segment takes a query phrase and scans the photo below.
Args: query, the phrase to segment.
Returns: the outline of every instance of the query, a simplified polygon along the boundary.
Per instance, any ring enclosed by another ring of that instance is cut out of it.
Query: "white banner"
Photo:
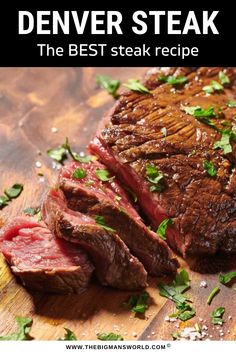
[[[20,342],[8,341],[2,341],[0,344],[0,354],[31,354],[54,353],[59,354],[86,353],[93,354],[97,353],[102,354],[104,353],[109,354],[121,354],[128,353],[126,354],[142,353],[151,354],[155,353],[178,354],[195,354],[211,352],[215,354],[221,353],[234,354],[236,353],[236,341],[168,341],[107,341],[24,341]]]

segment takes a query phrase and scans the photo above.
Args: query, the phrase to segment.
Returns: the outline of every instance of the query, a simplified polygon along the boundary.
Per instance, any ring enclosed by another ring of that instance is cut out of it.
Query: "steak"
[[[162,240],[144,224],[141,218],[130,202],[126,192],[121,186],[114,176],[109,176],[105,166],[98,162],[91,161],[90,163],[85,163],[73,162],[62,169],[59,178],[59,185],[66,198],[67,206],[72,209],[93,217],[98,214],[103,217],[106,225],[114,229],[135,256],[141,261],[148,273],[154,276],[165,274],[174,274],[178,266],[178,261],[173,256],[166,243]],[[99,172],[105,172],[105,180],[99,179]],[[76,178],[76,170],[83,173],[81,178]]]
[[[5,258],[10,265],[13,273],[20,278],[23,284],[28,288],[38,291],[56,293],[79,293],[86,289],[94,268],[87,256],[85,252],[75,245],[55,237],[49,230],[44,223],[35,221],[29,217],[17,217],[0,231],[0,248]]]
[[[134,290],[142,288],[146,286],[147,274],[142,264],[138,259],[131,255],[130,251],[124,243],[112,229],[107,229],[96,223],[94,219],[89,216],[71,210],[67,208],[63,195],[60,191],[51,190],[44,201],[42,210],[44,219],[50,229],[60,237],[79,245],[88,252],[95,266],[96,274],[102,285],[109,285],[116,288],[128,290]]]
[[[143,94],[131,91],[124,92],[113,108],[106,117],[96,136],[89,146],[91,152],[97,155],[102,162],[125,184],[136,194],[140,205],[154,227],[157,227],[165,218],[172,218],[174,225],[167,230],[167,240],[169,244],[186,258],[202,257],[219,254],[236,254],[236,175],[235,164],[236,150],[234,130],[235,126],[236,108],[228,105],[229,100],[236,100],[235,73],[231,68],[160,68],[154,69],[145,76],[143,83],[151,89],[150,94]],[[163,177],[158,190],[152,191],[152,184],[147,177],[147,167],[150,163]],[[157,79],[160,76],[177,76],[186,75],[188,82],[180,86],[173,86]],[[221,88],[210,94],[204,92],[203,87],[211,85],[213,80],[219,82],[223,70],[228,79]],[[224,153],[223,149],[214,147],[214,142],[218,141],[225,136],[225,141],[231,144],[232,152]],[[208,111],[204,117],[197,117],[190,113],[186,113],[185,107],[201,108]],[[212,177],[203,166],[206,161],[214,165],[217,175]]]

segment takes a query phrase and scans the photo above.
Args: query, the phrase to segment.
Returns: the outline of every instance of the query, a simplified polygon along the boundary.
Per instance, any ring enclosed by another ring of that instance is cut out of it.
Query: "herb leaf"
[[[167,285],[162,283],[159,286],[160,291],[159,293],[160,295],[169,299],[174,302],[178,311],[175,313],[170,315],[170,317],[176,317],[183,321],[185,321],[195,316],[196,312],[194,308],[189,304],[189,299],[182,293],[184,292],[189,288],[190,284],[189,276],[187,271],[184,268],[176,277],[174,281],[173,281],[171,285]]]
[[[164,176],[161,171],[160,173],[158,170],[153,164],[148,163],[146,166],[146,179],[152,184],[150,187],[150,191],[152,192],[157,191],[161,191],[162,187],[160,184],[160,182],[164,177]]]
[[[140,295],[134,295],[130,296],[126,304],[125,302],[124,305],[131,307],[131,310],[132,312],[144,314],[148,307],[147,301],[148,301],[150,297],[148,293],[146,292],[144,292]]]
[[[96,215],[95,218],[95,222],[99,225],[103,227],[103,229],[104,229],[110,232],[115,232],[116,230],[106,225],[104,217],[99,215]]]
[[[57,148],[59,149],[48,149],[47,152],[48,156],[57,161],[58,162],[62,163],[66,157],[66,149],[62,147]]]
[[[30,207],[28,208],[27,208],[23,210],[24,214],[31,216],[37,215],[40,211],[40,207],[34,208]]]
[[[212,80],[210,84],[206,86],[203,87],[203,91],[207,93],[214,93],[216,91],[221,91],[223,90],[223,86],[218,82],[214,80]]]
[[[86,172],[87,171],[81,168],[76,168],[73,173],[72,176],[72,178],[81,179],[85,178],[87,174]]]
[[[9,335],[3,336],[0,337],[0,340],[3,341],[8,341],[13,340],[20,341],[27,340],[31,340],[32,338],[29,334],[33,321],[31,318],[21,317],[19,316],[15,318],[18,326],[18,331],[15,333]]]
[[[15,184],[11,187],[10,188],[5,190],[4,192],[7,196],[7,197],[11,199],[16,198],[20,195],[23,190],[23,185],[18,183]]]
[[[79,155],[75,152],[73,152],[69,142],[69,140],[67,136],[65,142],[61,147],[65,149],[72,158],[74,160],[83,163],[89,163],[91,161],[92,157],[93,156],[87,155],[89,156],[83,156],[83,157]]]
[[[206,109],[204,109],[199,106],[181,106],[182,110],[186,112],[187,114],[192,115],[195,117],[216,117],[216,114],[213,107],[211,106],[210,106]]]
[[[211,292],[208,297],[207,302],[208,305],[210,305],[214,297],[220,292],[220,288],[219,287],[215,287]]]
[[[2,208],[8,205],[8,203],[10,200],[6,195],[2,195],[1,197],[0,195],[0,208]]]
[[[236,106],[236,101],[234,100],[230,100],[232,101],[228,101],[226,104],[227,106],[231,108],[235,108]]]
[[[230,82],[230,80],[228,76],[222,71],[220,71],[219,74],[219,79],[221,84],[224,85],[229,84]]]
[[[165,238],[167,227],[173,224],[173,220],[169,218],[165,219],[160,223],[160,224],[156,232],[159,237],[163,240],[166,240],[166,236]]]
[[[111,77],[103,75],[97,75],[96,79],[96,83],[102,88],[104,89],[111,95],[115,98],[117,98],[117,91],[120,85],[120,81],[116,80],[117,79],[112,79]]]
[[[225,284],[229,283],[232,279],[236,277],[236,271],[233,271],[225,274],[221,274],[219,275],[219,279],[220,283]]]
[[[223,318],[222,320],[223,315],[225,312],[225,308],[223,307],[218,307],[220,308],[216,308],[211,314],[212,322],[214,325],[222,325],[224,322]]]
[[[105,169],[97,169],[95,173],[99,180],[103,181],[104,182],[110,181],[112,178],[111,176],[110,178],[109,171]]]
[[[209,175],[213,177],[217,175],[217,171],[215,167],[213,162],[211,161],[205,160],[203,164],[204,169],[206,170]]]
[[[231,136],[232,131],[228,129],[223,131],[222,130],[222,134],[220,140],[216,141],[213,146],[213,149],[216,149],[221,148],[223,150],[224,154],[227,154],[232,152],[232,147],[230,143]]]
[[[161,81],[167,83],[171,85],[181,85],[185,84],[188,80],[188,78],[182,75],[178,76],[175,76],[172,75],[168,76],[160,76],[158,77],[158,81]]]
[[[151,92],[150,91],[150,90],[143,85],[141,84],[139,80],[130,79],[127,83],[123,84],[123,86],[124,86],[132,91],[133,91],[146,94]]]
[[[64,328],[65,332],[65,333],[64,337],[61,337],[57,340],[62,341],[73,341],[77,340],[77,338],[73,332],[69,329],[68,328]]]
[[[100,340],[105,341],[122,341],[124,340],[122,336],[121,335],[110,332],[111,333],[101,333],[97,334],[97,338]]]

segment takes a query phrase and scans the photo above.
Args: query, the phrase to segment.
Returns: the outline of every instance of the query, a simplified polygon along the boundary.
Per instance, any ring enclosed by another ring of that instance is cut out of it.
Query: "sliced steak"
[[[181,72],[187,74],[188,82],[180,87],[175,87],[166,83],[154,84],[155,73],[151,73],[146,76],[147,85],[152,89],[150,94],[142,94],[128,91],[123,93],[120,98],[104,121],[104,125],[90,144],[90,151],[98,156],[103,163],[124,183],[136,193],[139,203],[153,225],[157,227],[164,218],[172,218],[175,225],[167,230],[168,243],[186,257],[207,255],[236,253],[236,184],[235,159],[236,145],[231,141],[233,153],[223,154],[223,149],[214,149],[213,144],[221,138],[221,133],[190,114],[185,113],[183,106],[199,106],[204,109],[213,107],[218,117],[208,117],[218,128],[222,130],[233,125],[236,114],[236,109],[227,105],[228,100],[236,100],[235,73],[233,69],[211,68],[186,69],[182,68],[165,68],[165,75],[176,75]],[[161,191],[150,192],[151,183],[147,180],[146,167],[150,163],[164,175]],[[208,95],[203,91],[203,87],[210,84],[212,80],[219,82],[219,73],[222,69],[231,81],[221,90]],[[206,160],[211,161],[217,170],[217,176],[213,177],[208,174],[203,165]]]
[[[78,244],[88,252],[92,259],[96,269],[96,274],[102,285],[109,285],[116,288],[130,290],[135,290],[147,286],[146,282],[147,274],[143,266],[138,259],[131,255],[129,250],[122,240],[118,237],[116,233],[105,229],[96,223],[92,217],[68,209],[62,195],[59,191],[51,190],[43,204],[43,216],[50,229],[54,231],[58,236],[74,243]]]
[[[97,214],[104,218],[106,224],[114,229],[131,251],[143,264],[148,273],[155,276],[163,274],[174,274],[178,266],[178,261],[173,257],[172,253],[165,242],[161,240],[158,236],[145,225],[137,212],[131,204],[125,191],[114,177],[107,175],[104,182],[99,179],[99,172],[107,172],[106,167],[98,162],[82,163],[73,162],[62,169],[59,178],[59,185],[65,196],[69,208],[87,214],[94,218]],[[80,178],[76,178],[76,171],[81,173]]]
[[[39,291],[53,293],[79,293],[86,289],[94,268],[87,256],[85,252],[75,245],[55,237],[49,230],[44,223],[35,222],[32,218],[26,217],[17,217],[0,231],[0,248],[5,258],[10,265],[13,273],[20,278],[23,284],[28,288]]]

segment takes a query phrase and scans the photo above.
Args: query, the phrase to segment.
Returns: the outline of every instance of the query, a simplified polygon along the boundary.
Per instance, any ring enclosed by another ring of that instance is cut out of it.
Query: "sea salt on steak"
[[[60,191],[51,190],[48,194],[43,204],[43,217],[48,227],[60,237],[79,245],[89,253],[94,264],[97,277],[102,285],[109,285],[116,288],[128,290],[136,290],[146,286],[147,273],[139,260],[132,255],[127,247],[122,240],[118,237],[116,233],[105,229],[94,221],[94,219],[86,215],[71,210],[67,208],[63,195]]]
[[[155,276],[163,274],[173,274],[177,271],[178,263],[165,242],[146,226],[137,212],[131,204],[125,191],[114,177],[110,176],[110,178],[105,166],[95,160],[88,163],[83,163],[73,162],[62,168],[59,178],[59,187],[64,193],[69,208],[91,216],[99,215],[103,216],[106,224],[114,229],[131,251],[143,264],[148,273]],[[99,172],[105,172],[105,181],[102,181],[99,177]],[[76,178],[76,171],[82,172],[82,178]]]
[[[90,144],[90,151],[98,156],[103,163],[125,184],[136,193],[140,205],[152,224],[157,227],[164,218],[173,218],[174,226],[166,231],[169,244],[187,258],[201,257],[218,254],[236,254],[236,194],[235,143],[231,139],[232,153],[224,154],[222,149],[214,149],[214,143],[222,138],[220,131],[229,128],[234,129],[235,124],[236,108],[228,106],[228,101],[236,99],[235,73],[233,69],[215,68],[164,68],[152,70],[151,74],[147,74],[144,82],[151,90],[150,94],[144,94],[128,91],[124,92],[104,121],[104,125]],[[164,175],[162,191],[150,192],[151,185],[147,178],[146,169],[150,163]],[[212,106],[216,117],[209,116],[205,121],[185,112],[184,107],[197,107],[207,110]],[[222,89],[209,94],[204,92],[203,87],[211,84],[212,80],[220,82],[219,76],[223,69],[230,82],[225,84]],[[159,76],[179,75],[184,73],[189,81],[181,86],[175,86],[158,81]],[[205,160],[213,163],[217,172],[216,176],[210,176],[204,167]],[[210,123],[218,127],[218,132]]]
[[[22,283],[28,288],[39,291],[57,293],[79,293],[86,289],[94,268],[87,256],[85,252],[75,245],[55,237],[49,230],[44,223],[35,222],[32,218],[26,217],[16,217],[5,227],[0,232],[0,249],[8,263],[10,264],[12,272],[21,279]]]

